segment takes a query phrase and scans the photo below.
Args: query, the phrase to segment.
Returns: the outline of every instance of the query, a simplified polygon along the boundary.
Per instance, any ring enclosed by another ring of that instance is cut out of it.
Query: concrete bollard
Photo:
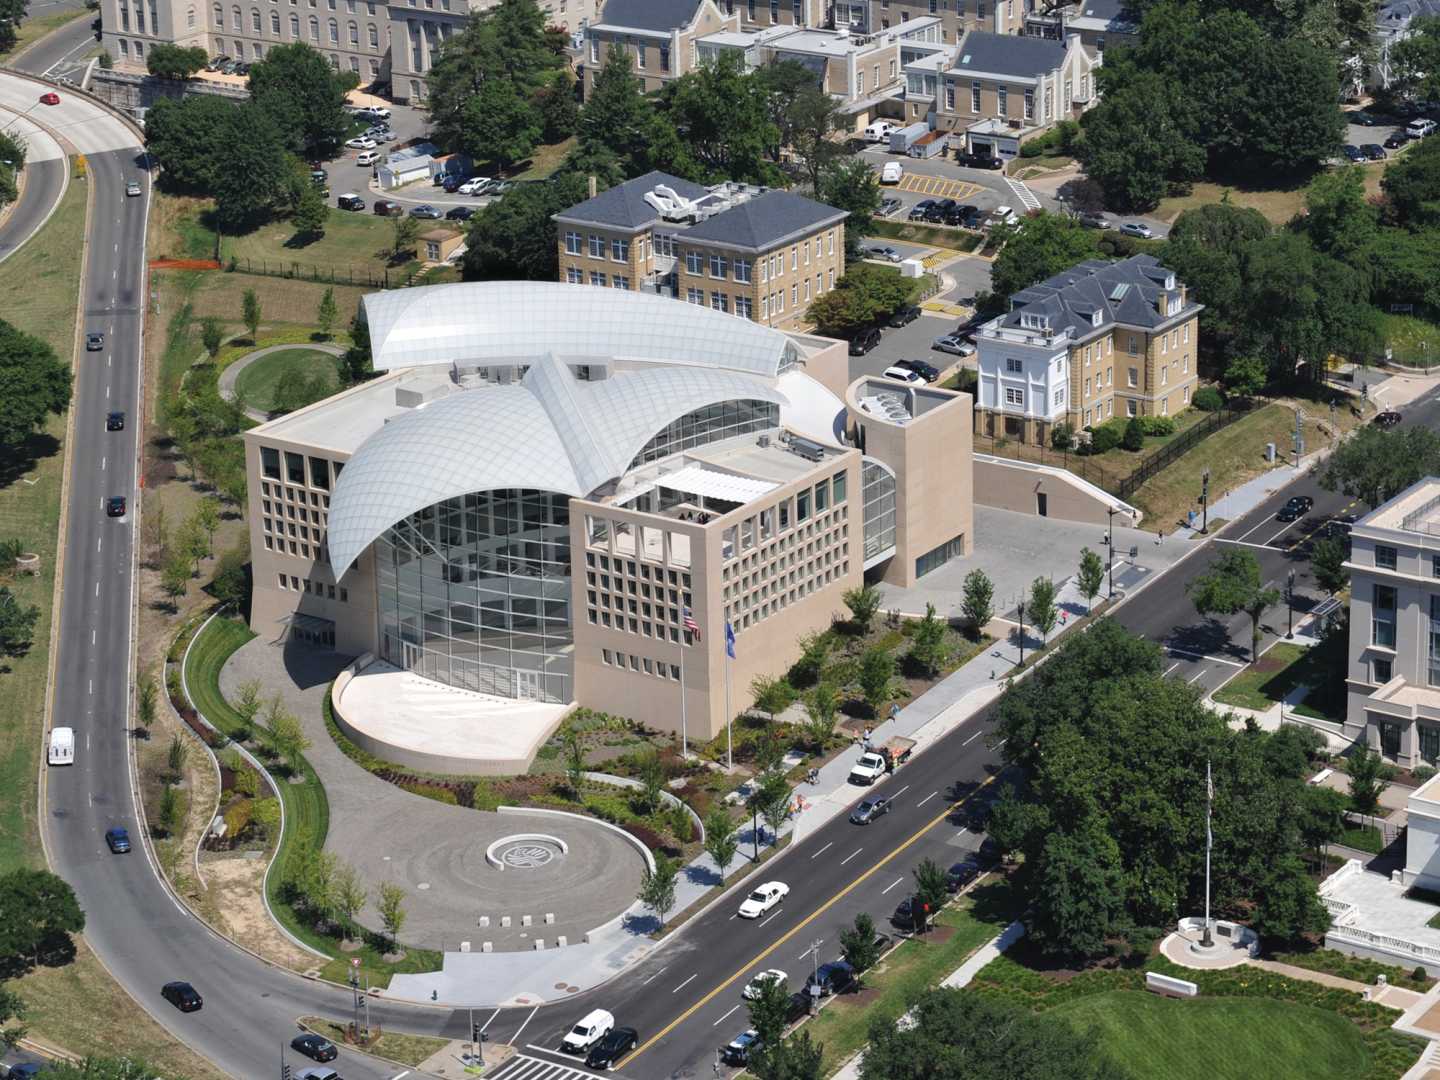
[[[478,926],[481,928],[488,928],[490,925],[490,917],[487,915],[480,915],[478,921]]]
[[[557,938],[556,944],[558,948],[565,948],[568,944],[568,937],[563,935]]]
[[[460,942],[459,951],[462,953],[467,953],[471,952],[471,942],[467,940]]]
[[[511,926],[511,917],[507,915],[501,917],[501,922],[500,924],[502,928],[507,928]]]
[[[493,951],[493,943],[490,941],[483,941],[481,947],[482,953],[489,953]]]
[[[534,940],[533,946],[536,951],[540,951],[544,949],[545,945],[544,939],[538,938]]]
[[[521,918],[521,925],[527,927],[532,924],[532,916],[528,914],[524,914]]]
[[[555,917],[553,913],[547,913],[544,914],[544,923],[548,925],[554,923]]]

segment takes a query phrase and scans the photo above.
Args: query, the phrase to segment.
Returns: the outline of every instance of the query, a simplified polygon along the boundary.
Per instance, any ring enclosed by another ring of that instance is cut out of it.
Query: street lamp
[[[1291,569],[1288,573],[1286,589],[1287,613],[1287,629],[1286,640],[1293,640],[1293,601],[1295,577],[1295,570]]]
[[[1113,518],[1118,511],[1110,505],[1107,509],[1108,519],[1108,537],[1107,542],[1108,552],[1109,589],[1107,598],[1113,599],[1114,595],[1113,569],[1114,559]]]
[[[1017,605],[1017,612],[1019,627],[1019,666],[1023,668],[1024,658],[1024,607],[1025,605],[1023,597]]]
[[[1202,528],[1200,531],[1202,535],[1208,534],[1208,491],[1211,474],[1210,468],[1206,468],[1202,474],[1202,491],[1201,495],[1202,509]]]

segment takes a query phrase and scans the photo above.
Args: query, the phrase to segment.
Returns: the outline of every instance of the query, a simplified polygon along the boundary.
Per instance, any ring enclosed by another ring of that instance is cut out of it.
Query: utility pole
[[[1213,783],[1210,763],[1207,759],[1207,812],[1206,817],[1207,829],[1204,932],[1201,945],[1206,948],[1213,947],[1210,912],[1211,880],[1211,856],[1213,844],[1213,834],[1211,826],[1211,819],[1213,804]]]
[[[1202,474],[1202,491],[1201,495],[1202,511],[1202,527],[1200,531],[1202,535],[1208,534],[1208,492],[1211,473],[1210,469],[1206,468]]]
[[[1295,570],[1291,569],[1288,573],[1286,589],[1287,611],[1287,629],[1286,640],[1293,640],[1293,606],[1295,575]]]
[[[349,983],[352,990],[353,1002],[353,1012],[352,1031],[357,1042],[361,1041],[361,1030],[360,1015],[362,1000],[362,994],[359,981],[359,968],[360,960],[352,957],[349,975]]]
[[[1108,598],[1113,600],[1114,594],[1113,567],[1114,561],[1113,518],[1118,511],[1111,505],[1107,508],[1108,520],[1108,535],[1107,539],[1108,553],[1108,563],[1109,585]]]
[[[1019,644],[1019,666],[1023,668],[1024,660],[1024,638],[1025,634],[1024,613],[1024,599],[1022,598],[1017,605],[1017,610],[1019,626],[1019,632],[1018,636]]]

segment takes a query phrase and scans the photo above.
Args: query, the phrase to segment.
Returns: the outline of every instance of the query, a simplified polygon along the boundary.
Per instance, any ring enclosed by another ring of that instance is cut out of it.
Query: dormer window
[[[1098,309],[1091,313],[1091,323],[1092,327],[1099,327],[1102,321],[1102,317],[1101,313]]]
[[[1046,315],[1026,312],[1021,314],[1021,324],[1023,328],[1039,330],[1049,332],[1049,321]]]

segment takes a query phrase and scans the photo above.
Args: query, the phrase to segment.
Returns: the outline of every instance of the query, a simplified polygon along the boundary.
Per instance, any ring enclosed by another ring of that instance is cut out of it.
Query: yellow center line
[[[804,928],[908,848],[952,813],[973,799],[995,780],[997,776],[991,775],[966,797],[952,803],[862,874],[858,876],[794,927],[716,986],[657,1033],[619,1062],[617,1068],[623,1069],[708,1003],[716,996],[743,976],[745,972],[763,961]]]

